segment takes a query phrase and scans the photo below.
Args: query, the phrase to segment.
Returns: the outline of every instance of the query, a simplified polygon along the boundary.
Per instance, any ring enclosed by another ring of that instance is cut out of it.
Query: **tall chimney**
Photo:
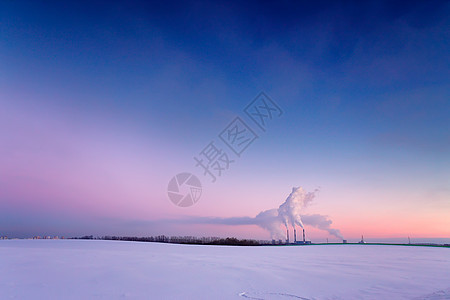
[[[305,242],[305,230],[303,228],[303,242]]]
[[[289,231],[287,227],[287,236],[286,243],[289,243]]]
[[[297,241],[296,230],[295,225],[294,227],[294,243],[298,242]]]

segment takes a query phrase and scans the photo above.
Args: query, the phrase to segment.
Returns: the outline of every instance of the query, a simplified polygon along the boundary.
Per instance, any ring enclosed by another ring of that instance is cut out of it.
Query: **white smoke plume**
[[[303,210],[313,201],[318,191],[317,189],[312,192],[305,192],[302,187],[294,187],[284,203],[280,205],[278,209],[272,209],[260,212],[256,217],[211,218],[206,217],[202,218],[193,218],[188,220],[189,223],[213,224],[236,225],[256,225],[266,230],[270,233],[272,239],[285,239],[285,231],[282,230],[283,224],[287,230],[291,225],[294,229],[296,225],[304,229],[304,224],[309,225],[328,232],[329,234],[337,237],[343,240],[343,237],[339,230],[331,227],[332,221],[326,216],[318,214],[309,215],[303,214]]]
[[[279,215],[279,213],[277,209],[270,209],[272,210],[268,210],[260,212],[254,219],[254,224],[255,224],[266,230],[270,232],[271,236],[271,239],[280,239],[284,234],[284,233],[281,229],[282,219]]]
[[[304,215],[303,211],[314,199],[319,189],[314,190],[314,192],[307,192],[301,187],[293,187],[292,191],[285,201],[278,209],[278,218],[275,218],[270,221],[270,226],[266,226],[267,222],[259,226],[269,230],[272,238],[281,238],[284,236],[282,231],[277,230],[280,226],[274,224],[280,219],[288,231],[290,225],[295,231],[295,226],[299,226],[304,230],[304,224],[307,224],[317,228],[328,232],[329,234],[337,237],[343,239],[342,235],[338,229],[331,228],[332,221],[326,216],[317,214],[311,215]]]
[[[331,235],[335,236],[341,239],[343,239],[342,235],[338,229],[331,228],[332,221],[326,216],[321,215],[317,214],[312,214],[314,215],[303,215],[302,217],[305,224],[307,224],[322,230],[326,231]]]
[[[316,190],[313,192],[306,193],[302,187],[293,187],[291,194],[289,195],[284,203],[279,206],[278,213],[282,219],[286,228],[288,228],[289,223],[292,226],[298,225],[298,226],[304,227],[301,217],[301,212],[307,205],[313,201],[315,194],[318,190]]]

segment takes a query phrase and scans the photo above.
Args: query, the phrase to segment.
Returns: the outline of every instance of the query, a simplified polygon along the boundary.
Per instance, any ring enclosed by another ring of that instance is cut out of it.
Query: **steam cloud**
[[[332,221],[326,216],[318,214],[307,215],[301,214],[304,208],[308,206],[314,199],[318,191],[317,189],[313,192],[305,192],[302,187],[294,187],[284,203],[280,205],[278,209],[272,209],[260,212],[255,218],[247,217],[219,218],[196,218],[189,220],[193,223],[213,224],[236,225],[256,225],[270,232],[271,239],[283,239],[286,233],[282,230],[283,224],[287,230],[289,226],[299,226],[303,229],[305,224],[315,227],[321,230],[327,231],[331,235],[343,239],[339,230],[331,227]]]
[[[293,187],[292,191],[283,204],[280,205],[278,209],[274,209],[262,212],[255,217],[256,225],[257,225],[269,231],[272,239],[281,239],[284,235],[280,228],[280,224],[283,224],[287,230],[289,225],[294,228],[297,225],[304,229],[304,224],[309,225],[328,232],[328,233],[341,239],[343,239],[343,237],[338,229],[331,228],[332,221],[326,216],[317,214],[311,215],[303,215],[301,214],[304,208],[308,206],[314,199],[318,191],[317,189],[312,192],[307,192],[301,187]]]
[[[307,193],[300,187],[296,188],[294,187],[291,193],[283,204],[279,207],[278,211],[278,215],[283,219],[284,224],[287,229],[289,224],[292,226],[298,225],[304,228],[300,213],[302,209],[308,205],[314,199],[316,190],[312,193],[311,192]]]

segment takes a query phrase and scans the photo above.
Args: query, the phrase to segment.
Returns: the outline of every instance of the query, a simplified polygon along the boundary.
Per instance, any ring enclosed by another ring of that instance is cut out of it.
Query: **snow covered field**
[[[363,245],[334,245],[251,247],[208,246],[103,241],[59,240],[0,240],[0,299],[174,299],[450,299],[450,248]]]

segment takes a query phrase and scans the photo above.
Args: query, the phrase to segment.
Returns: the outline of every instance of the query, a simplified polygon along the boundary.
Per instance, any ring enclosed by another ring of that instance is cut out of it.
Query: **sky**
[[[73,1],[2,1],[0,9],[0,235],[23,237],[38,235],[78,236],[83,235],[158,235],[235,236],[241,238],[269,239],[269,233],[256,225],[204,222],[212,218],[254,217],[262,211],[280,207],[295,186],[310,192],[317,190],[314,200],[301,213],[326,215],[346,239],[373,238],[450,238],[450,6],[446,1],[291,2],[287,1],[209,2]],[[201,198],[189,207],[176,206],[168,197],[168,183],[176,175],[185,172],[193,174],[201,181]],[[195,161],[211,142],[233,162],[213,181]],[[233,126],[236,117],[257,137],[238,157],[219,136]],[[266,120],[263,130],[245,111],[262,93],[280,109]],[[308,239],[319,241],[336,239],[325,231],[306,225]]]

